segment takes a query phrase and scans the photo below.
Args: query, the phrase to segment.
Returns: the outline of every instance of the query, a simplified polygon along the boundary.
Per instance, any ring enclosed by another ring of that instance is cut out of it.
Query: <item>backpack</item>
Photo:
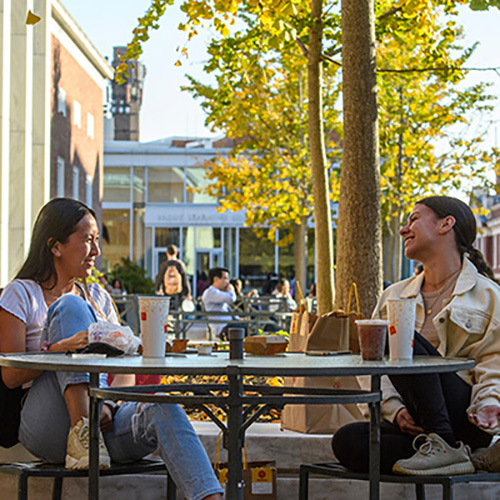
[[[166,296],[181,294],[183,290],[183,281],[182,276],[176,266],[170,266],[165,270],[164,279],[164,292]]]
[[[0,377],[0,447],[9,448],[15,445],[19,442],[18,435],[20,421],[21,405],[21,401],[25,393],[21,386],[14,389],[9,389],[5,384],[1,376]]]

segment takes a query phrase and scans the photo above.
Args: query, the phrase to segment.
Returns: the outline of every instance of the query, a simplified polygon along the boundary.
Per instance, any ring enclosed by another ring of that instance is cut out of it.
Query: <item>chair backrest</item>
[[[112,296],[116,306],[119,313],[119,318],[122,325],[130,327],[137,336],[140,330],[139,325],[139,314],[138,303],[135,295],[131,294],[129,295],[122,295]]]

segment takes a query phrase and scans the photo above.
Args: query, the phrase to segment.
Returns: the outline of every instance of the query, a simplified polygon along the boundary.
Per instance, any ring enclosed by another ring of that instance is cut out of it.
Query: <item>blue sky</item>
[[[185,35],[177,30],[177,25],[182,19],[182,14],[175,8],[167,8],[160,29],[152,33],[151,39],[144,45],[144,54],[141,60],[147,67],[143,106],[141,116],[141,141],[149,141],[175,135],[194,135],[205,136],[214,135],[204,125],[205,116],[198,103],[186,92],[181,92],[180,87],[187,82],[184,76],[187,72],[199,79],[207,79],[203,72],[203,64],[206,54],[204,49],[210,36],[210,32],[205,32],[189,44],[190,58],[180,67],[173,66],[178,57],[176,48],[185,44]],[[68,10],[96,47],[102,54],[111,58],[113,45],[124,45],[129,41],[138,16],[142,15],[150,4],[150,0],[61,0]],[[461,8],[460,22],[465,26],[466,44],[481,43],[467,66],[482,67],[500,66],[500,52],[498,48],[500,24],[500,11],[474,12],[467,8]],[[492,72],[469,73],[466,84],[471,84],[481,80],[493,82],[494,86],[491,91],[500,97],[500,76]],[[496,143],[500,146],[500,127],[490,127],[489,143],[494,144],[497,135]],[[496,122],[500,122],[500,105],[497,104],[493,118]]]

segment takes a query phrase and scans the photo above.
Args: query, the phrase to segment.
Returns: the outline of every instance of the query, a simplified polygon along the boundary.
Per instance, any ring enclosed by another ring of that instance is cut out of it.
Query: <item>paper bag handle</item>
[[[220,446],[222,442],[223,438],[223,431],[222,431],[218,434],[217,438],[214,453],[214,469],[218,469],[220,465]]]
[[[297,281],[296,283],[297,287],[299,302],[299,306],[302,304],[305,308],[307,311],[307,302],[306,302],[302,292],[301,290],[300,283]]]
[[[220,463],[220,447],[222,443],[223,439],[223,430],[218,435],[216,442],[214,453],[214,467],[216,470],[219,469]],[[243,470],[248,470],[248,455],[246,445],[244,445],[242,450],[243,466]]]
[[[357,287],[356,283],[353,282],[350,287],[348,298],[347,309],[347,315],[349,315],[350,311],[350,307],[352,294],[354,290],[354,293],[357,309],[357,313],[359,317],[360,313],[360,308]]]

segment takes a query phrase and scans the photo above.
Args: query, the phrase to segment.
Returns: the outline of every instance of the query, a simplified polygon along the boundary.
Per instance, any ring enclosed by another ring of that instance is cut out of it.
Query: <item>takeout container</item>
[[[166,347],[165,352],[167,353],[172,352],[176,353],[185,352],[188,344],[188,339],[180,340],[182,339],[174,339],[176,340],[166,342]]]
[[[252,336],[244,338],[244,351],[247,353],[257,355],[273,355],[282,353],[286,351],[288,345],[288,341],[286,337],[279,335],[260,335],[258,336]]]
[[[199,355],[211,355],[214,347],[212,344],[199,344],[197,347],[197,351]]]

